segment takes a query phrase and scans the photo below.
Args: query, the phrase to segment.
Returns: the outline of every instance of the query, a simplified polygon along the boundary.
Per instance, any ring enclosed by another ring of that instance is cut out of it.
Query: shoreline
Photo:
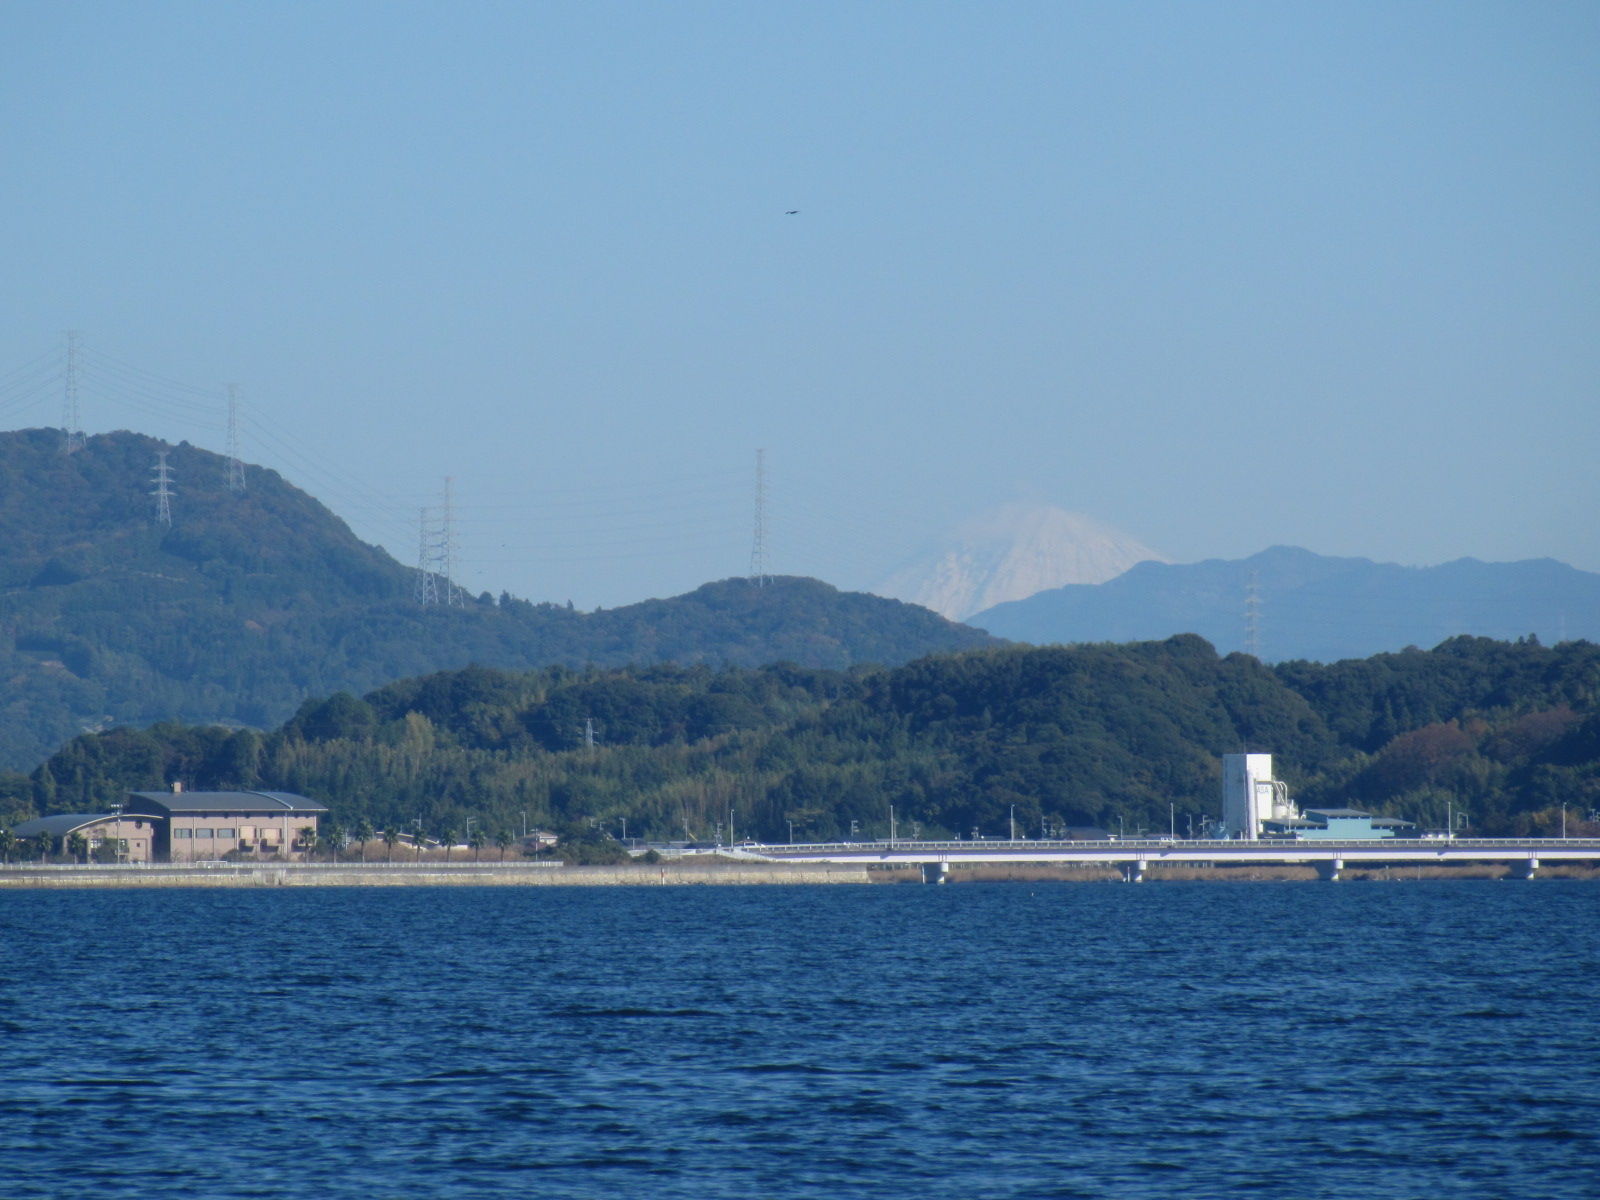
[[[820,864],[735,864],[576,866],[547,863],[499,863],[425,864],[229,864],[212,867],[166,866],[109,867],[90,865],[17,866],[0,868],[0,889],[199,887],[248,888],[271,887],[540,886],[654,886],[864,884],[872,882],[867,866]]]
[[[925,884],[920,869],[914,866],[711,862],[704,861],[602,866],[573,866],[545,863],[375,864],[230,864],[211,867],[172,866],[18,865],[0,867],[0,889],[169,888],[532,886],[756,886]],[[973,864],[952,866],[946,883],[1120,883],[1122,876],[1115,866]],[[1252,864],[1220,867],[1148,866],[1142,882],[1316,882],[1320,878],[1313,867]],[[1344,868],[1340,883],[1471,879],[1494,881],[1512,877],[1509,867],[1498,864],[1468,864],[1457,866],[1404,865]],[[1584,865],[1542,865],[1536,878],[1600,881],[1600,869]]]

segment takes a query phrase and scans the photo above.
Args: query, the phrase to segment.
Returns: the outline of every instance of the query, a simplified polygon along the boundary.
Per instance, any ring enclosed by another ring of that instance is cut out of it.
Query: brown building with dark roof
[[[150,815],[121,813],[81,814],[55,814],[18,823],[11,831],[18,839],[31,839],[43,836],[51,840],[50,853],[64,855],[71,853],[70,840],[75,835],[81,836],[89,857],[97,861],[128,863],[147,863],[153,860],[156,842],[163,823],[159,818]]]
[[[302,858],[314,844],[319,821],[328,811],[326,807],[295,793],[256,791],[224,791],[186,792],[176,787],[171,792],[145,791],[130,792],[123,813],[157,819],[154,855],[157,861],[187,862],[223,859],[231,854],[238,858]]]

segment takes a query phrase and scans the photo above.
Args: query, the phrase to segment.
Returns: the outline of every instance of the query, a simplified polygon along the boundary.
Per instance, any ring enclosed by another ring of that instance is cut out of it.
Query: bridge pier
[[[1120,864],[1123,881],[1130,883],[1138,883],[1143,881],[1145,863],[1141,860],[1134,860]]]
[[[1540,864],[1536,857],[1531,856],[1524,860],[1513,862],[1510,869],[1510,876],[1518,879],[1533,880],[1536,876],[1536,872]]]
[[[1338,881],[1344,864],[1342,859],[1334,858],[1319,861],[1315,864],[1320,880],[1332,882]]]
[[[922,881],[926,884],[946,884],[949,865],[946,861],[923,863],[921,868],[922,872]]]

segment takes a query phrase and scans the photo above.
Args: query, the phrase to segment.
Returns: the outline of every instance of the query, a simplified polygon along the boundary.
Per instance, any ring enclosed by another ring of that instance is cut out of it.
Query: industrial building
[[[1414,823],[1393,818],[1377,817],[1356,809],[1312,809],[1302,812],[1290,797],[1285,783],[1272,777],[1272,755],[1261,753],[1240,753],[1223,755],[1222,824],[1225,838],[1247,840],[1291,838],[1295,839],[1364,840],[1398,837],[1416,837],[1419,831]]]
[[[1299,818],[1300,813],[1289,796],[1286,783],[1273,778],[1271,753],[1237,753],[1223,755],[1222,808],[1223,836],[1232,839],[1254,840],[1262,836],[1264,824],[1269,821],[1285,821]]]

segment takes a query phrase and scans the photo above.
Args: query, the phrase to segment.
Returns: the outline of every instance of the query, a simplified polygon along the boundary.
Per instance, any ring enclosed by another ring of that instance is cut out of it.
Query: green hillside
[[[243,786],[293,790],[323,799],[344,826],[408,827],[419,818],[430,831],[520,829],[524,820],[580,831],[705,838],[719,827],[771,839],[886,834],[891,804],[903,833],[1004,833],[1083,825],[1158,831],[1216,814],[1220,754],[1240,749],[1267,750],[1303,804],[1362,807],[1440,828],[1449,806],[1480,834],[1554,832],[1566,804],[1573,829],[1600,803],[1600,646],[1458,639],[1437,648],[1321,667],[1300,663],[1273,670],[1244,655],[1221,656],[1192,634],[1163,642],[1040,649],[1013,647],[930,657],[893,669],[657,667],[506,672],[475,668],[397,682],[359,698],[346,692],[308,703],[273,734],[174,725],[80,737],[31,775],[0,781],[16,817],[38,810],[96,810],[130,788]]]
[[[57,430],[0,433],[0,767],[28,769],[69,738],[86,730],[170,720],[267,728],[286,719],[305,698],[343,690],[364,692],[392,680],[477,663],[512,669],[679,661],[749,666],[786,659],[809,666],[842,668],[865,662],[893,664],[933,652],[993,644],[993,639],[914,606],[836,590],[815,580],[779,578],[762,588],[738,579],[707,585],[686,596],[591,613],[486,594],[457,607],[421,609],[413,600],[414,572],[358,538],[326,508],[267,469],[249,466],[242,495],[227,490],[225,458],[185,443],[174,447],[131,432],[97,436],[69,457]],[[151,478],[165,449],[176,492],[171,527],[156,523]]]

